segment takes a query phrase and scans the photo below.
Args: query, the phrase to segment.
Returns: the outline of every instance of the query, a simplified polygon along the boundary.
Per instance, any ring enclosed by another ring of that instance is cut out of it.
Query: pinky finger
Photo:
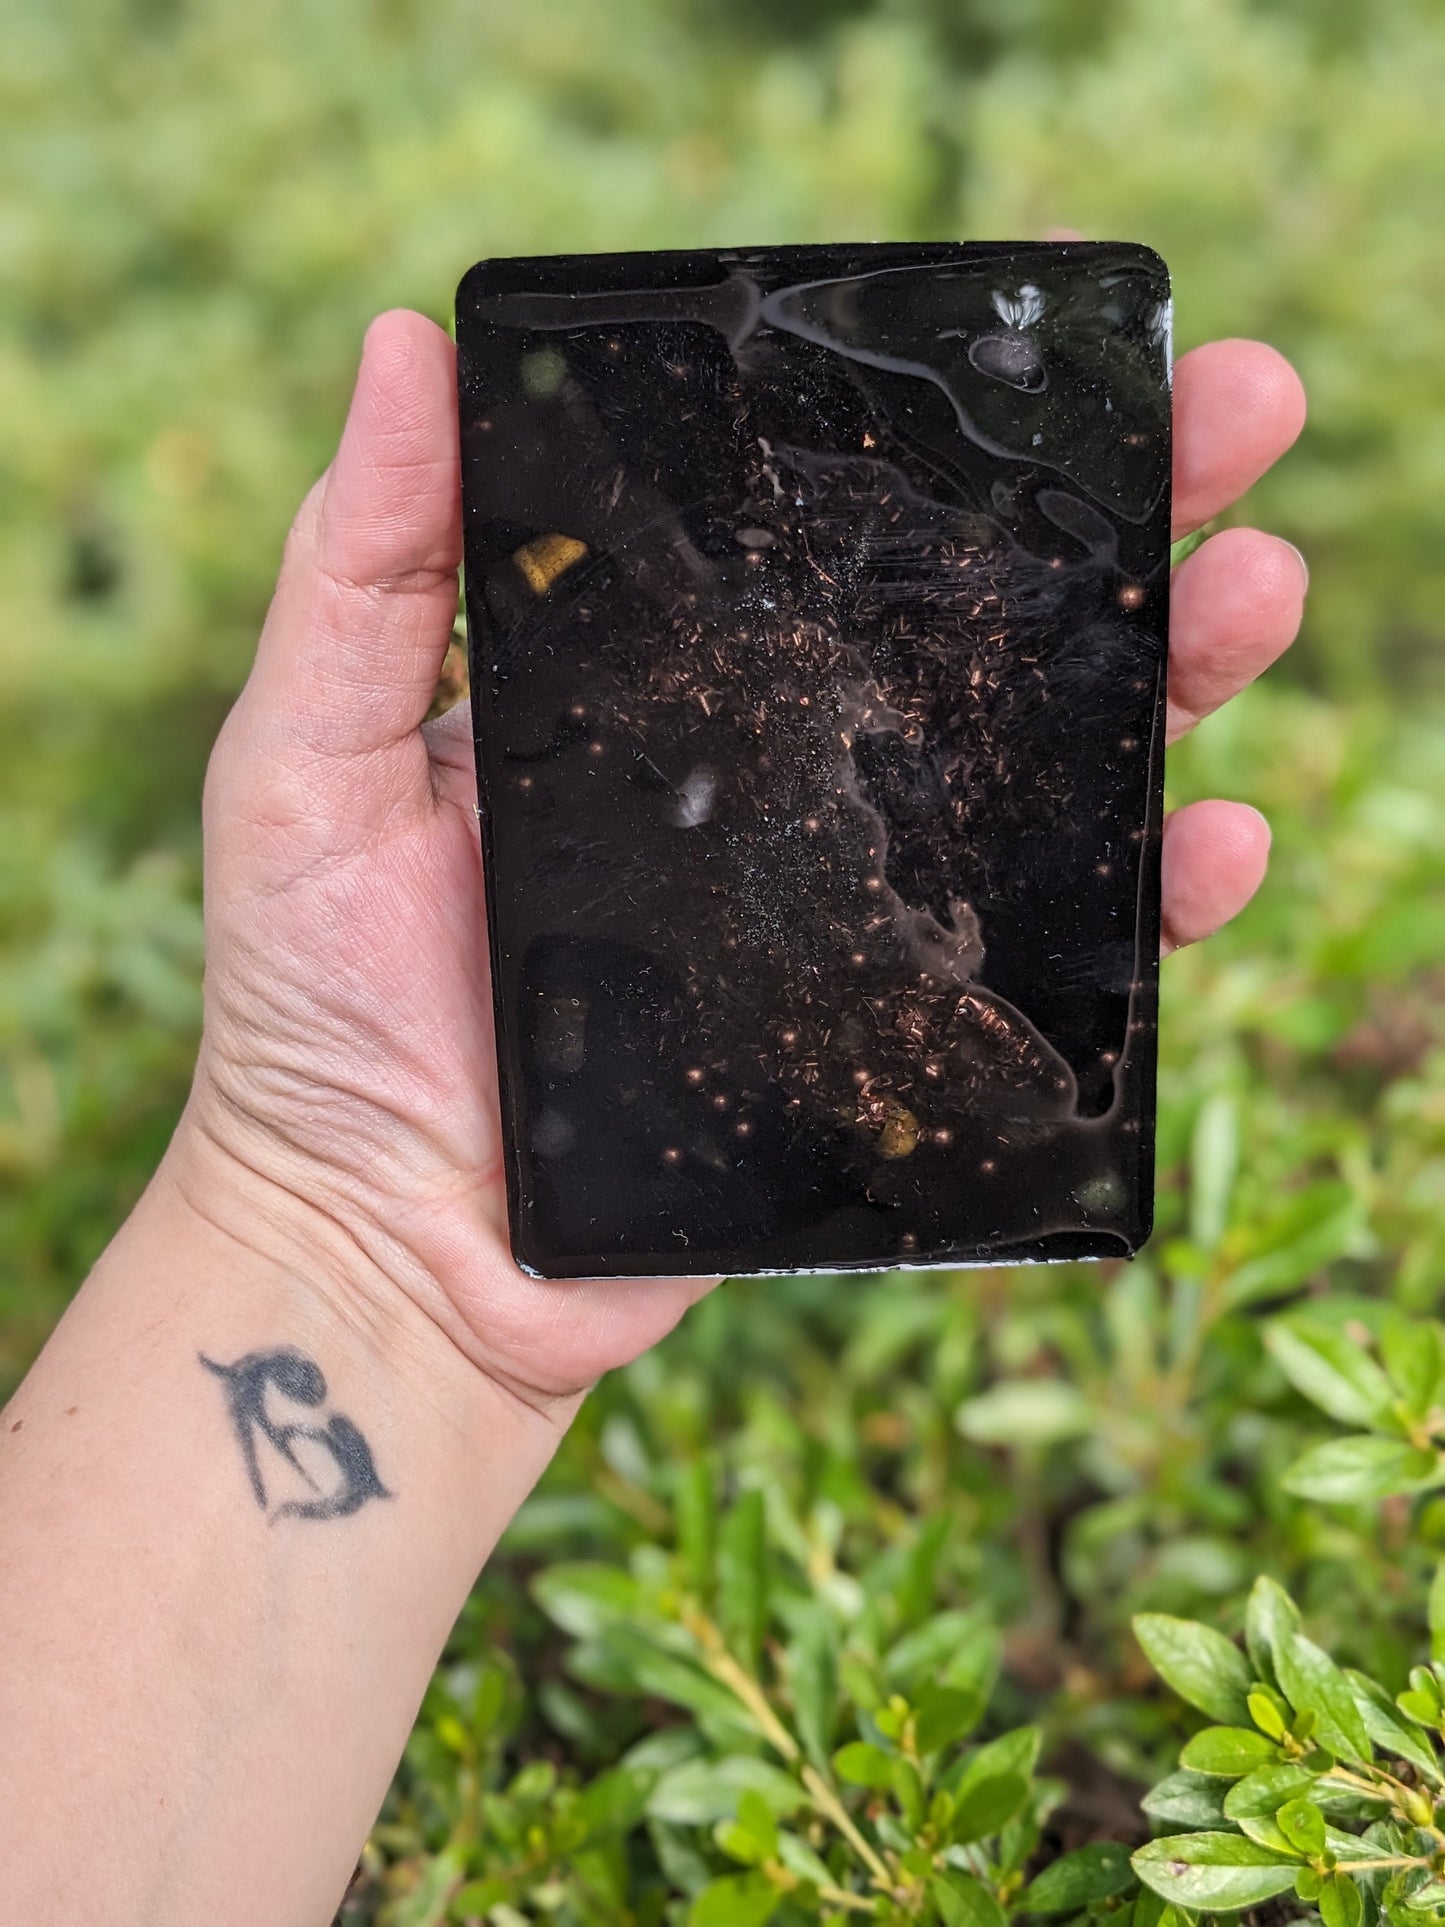
[[[1174,811],[1165,821],[1162,852],[1161,954],[1165,955],[1210,935],[1240,912],[1255,894],[1266,872],[1271,837],[1266,818],[1247,804],[1208,799]]]

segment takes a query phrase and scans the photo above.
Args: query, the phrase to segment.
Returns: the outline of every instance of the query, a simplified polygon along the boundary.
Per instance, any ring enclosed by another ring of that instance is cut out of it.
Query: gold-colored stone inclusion
[[[588,553],[587,545],[576,538],[554,532],[535,538],[515,551],[513,559],[532,590],[538,597],[546,594],[560,577]]]

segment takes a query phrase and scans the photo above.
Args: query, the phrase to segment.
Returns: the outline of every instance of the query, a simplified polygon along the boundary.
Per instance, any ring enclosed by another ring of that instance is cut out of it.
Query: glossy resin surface
[[[457,297],[468,614],[512,1241],[519,1263],[548,1277],[861,1268],[1129,1254],[1151,1219],[1163,688],[1168,585],[1170,432],[1168,279],[1159,257],[1134,245],[1069,243],[795,248],[499,260],[472,269]]]

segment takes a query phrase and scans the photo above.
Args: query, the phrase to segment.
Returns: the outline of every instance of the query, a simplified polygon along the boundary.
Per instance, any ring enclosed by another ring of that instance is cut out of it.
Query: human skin
[[[153,1180],[0,1419],[0,1882],[6,1920],[120,1927],[323,1927],[333,1916],[454,1618],[500,1533],[545,1466],[590,1384],[659,1340],[713,1280],[554,1282],[524,1276],[508,1253],[469,717],[425,721],[452,626],[461,546],[454,350],[445,333],[418,315],[393,311],[372,324],[339,452],[298,513],[250,677],[216,743],[205,788],[206,1020],[193,1087],[180,1126]],[[1257,676],[1295,635],[1306,571],[1290,545],[1240,527],[1210,537],[1175,571],[1169,697],[1171,741]],[[1291,443],[1304,421],[1298,378],[1268,346],[1229,340],[1193,350],[1175,369],[1175,535],[1225,510]],[[1162,844],[1165,949],[1202,939],[1246,904],[1265,872],[1269,830],[1253,809],[1210,800],[1171,815]]]

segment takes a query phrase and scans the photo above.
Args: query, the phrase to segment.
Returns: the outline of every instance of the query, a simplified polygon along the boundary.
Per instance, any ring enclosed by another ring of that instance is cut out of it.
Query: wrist
[[[491,1457],[502,1421],[541,1470],[564,1435],[583,1396],[539,1397],[513,1384],[478,1360],[478,1346],[439,1279],[400,1241],[383,1231],[365,1212],[348,1210],[302,1170],[254,1162],[210,1129],[193,1099],[147,1192],[147,1203],[226,1264],[239,1263],[279,1281],[299,1311],[345,1333],[349,1343],[398,1383],[399,1389],[450,1415],[457,1429]]]
[[[69,1308],[0,1424],[0,1644],[0,1727],[13,1742],[0,1762],[0,1863],[6,1871],[6,1918],[165,1922],[330,1919],[457,1614],[497,1539],[551,1457],[562,1424],[497,1386],[324,1218],[224,1162],[186,1129]]]

